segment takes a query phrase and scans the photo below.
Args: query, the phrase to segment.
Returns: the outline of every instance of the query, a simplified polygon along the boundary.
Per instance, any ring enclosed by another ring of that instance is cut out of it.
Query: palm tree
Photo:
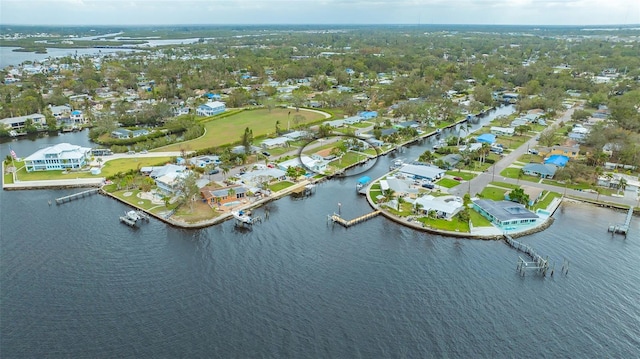
[[[519,184],[520,179],[524,176],[524,172],[521,168],[518,172],[517,177],[517,184]]]
[[[397,210],[399,211],[401,210],[401,206],[405,201],[403,197],[398,196],[396,200],[397,202]]]
[[[422,210],[424,206],[423,204],[416,202],[414,202],[414,212],[417,214],[421,213]]]
[[[625,178],[621,177],[620,176],[618,183],[618,192],[619,194],[620,190],[624,191],[626,189],[627,181]]]
[[[224,166],[222,167],[222,171],[225,181],[229,172],[230,172],[230,168],[227,166]]]
[[[394,191],[391,189],[389,188],[382,191],[382,197],[383,195],[382,201],[386,203],[391,201],[395,198]]]

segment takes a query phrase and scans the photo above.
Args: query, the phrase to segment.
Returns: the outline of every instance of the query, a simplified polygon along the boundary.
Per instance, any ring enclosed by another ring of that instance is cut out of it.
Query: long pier
[[[350,220],[346,220],[342,218],[339,214],[334,213],[334,214],[328,216],[328,219],[334,223],[337,223],[347,228],[353,225],[360,223],[377,216],[381,213],[380,209],[375,211],[371,212],[356,218]]]
[[[609,226],[608,231],[612,233],[612,235],[617,233],[627,235],[628,232],[630,227],[630,223],[633,215],[633,208],[629,208],[625,221],[623,224],[618,224]]]
[[[92,195],[98,193],[100,189],[98,188],[94,188],[92,189],[86,190],[81,192],[62,197],[58,198],[55,200],[57,205],[64,203],[87,196]]]
[[[518,260],[517,269],[522,276],[524,276],[527,269],[535,270],[543,276],[546,276],[548,270],[551,270],[550,275],[553,275],[553,268],[550,268],[548,257],[544,258],[537,253],[533,248],[514,239],[505,233],[504,238],[505,242],[511,247],[525,254],[530,257],[533,261],[526,261],[520,256]]]

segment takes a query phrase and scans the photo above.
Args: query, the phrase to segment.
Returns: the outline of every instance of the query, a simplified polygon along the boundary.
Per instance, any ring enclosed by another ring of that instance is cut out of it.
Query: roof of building
[[[495,142],[496,138],[497,137],[493,134],[492,134],[486,133],[488,134],[484,134],[477,136],[477,141],[491,144]]]
[[[67,143],[61,143],[45,148],[41,149],[32,154],[24,159],[26,161],[40,160],[51,155],[56,155],[56,158],[61,159],[76,159],[81,158],[86,156],[86,154],[91,152],[91,148],[74,145]]]
[[[524,172],[530,172],[553,176],[557,170],[556,166],[552,164],[529,163],[529,164],[524,165],[522,169]]]
[[[153,168],[150,174],[150,177],[154,178],[158,178],[163,176],[169,173],[180,173],[185,172],[187,168],[186,166],[171,164],[166,164],[166,165],[158,167],[153,167]]]
[[[545,160],[545,164],[549,164],[564,167],[569,160],[569,156],[559,155],[551,155],[550,157]]]
[[[415,204],[421,204],[424,211],[433,210],[449,214],[452,214],[459,210],[463,205],[462,201],[458,201],[451,197],[436,197],[429,195],[425,195],[427,196],[420,197],[415,200]]]
[[[220,101],[211,101],[199,106],[200,108],[204,107],[211,108],[217,108],[224,107],[225,105],[225,103]]]
[[[292,140],[290,138],[281,136],[281,137],[274,138],[270,139],[266,139],[262,141],[262,144],[266,146],[276,146],[283,145],[287,143]]]
[[[494,217],[501,222],[517,219],[537,219],[539,216],[525,208],[524,205],[509,201],[504,200],[500,201],[487,200],[483,199],[479,199],[472,202]]]
[[[425,165],[421,165],[405,164],[400,168],[400,172],[424,178],[430,178],[432,179],[442,175],[446,171],[436,166]]]

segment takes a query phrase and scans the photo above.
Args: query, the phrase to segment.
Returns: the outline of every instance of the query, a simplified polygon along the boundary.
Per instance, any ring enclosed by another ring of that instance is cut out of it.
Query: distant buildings
[[[46,126],[46,119],[44,115],[40,114],[32,114],[30,115],[22,116],[6,118],[0,120],[0,126],[2,126],[8,130],[14,130],[19,131],[24,129],[27,120],[31,120],[34,126]]]
[[[211,116],[222,113],[227,109],[225,103],[218,101],[211,101],[207,103],[199,106],[198,106],[196,110],[196,114],[200,116]]]

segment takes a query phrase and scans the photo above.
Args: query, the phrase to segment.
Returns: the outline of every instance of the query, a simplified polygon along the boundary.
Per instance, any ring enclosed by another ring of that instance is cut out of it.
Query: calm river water
[[[154,220],[135,230],[117,222],[127,206],[106,197],[94,196],[57,206],[48,206],[47,201],[76,190],[1,191],[0,196],[0,355],[5,358],[63,357],[82,358],[128,357],[133,358],[189,357],[344,358],[507,357],[637,357],[640,346],[640,220],[634,219],[629,237],[612,236],[606,232],[607,224],[622,221],[626,214],[578,203],[564,203],[555,214],[555,222],[548,230],[522,239],[557,264],[554,277],[519,276],[515,270],[518,254],[502,242],[455,239],[413,231],[379,217],[347,229],[327,223],[326,218],[342,202],[342,214],[348,218],[369,212],[370,208],[355,192],[354,176],[322,183],[312,197],[302,200],[283,199],[269,204],[270,218],[251,230],[236,229],[231,222],[200,230],[180,230]],[[20,157],[54,141],[80,144],[86,134],[79,133],[30,141],[24,140],[9,143]],[[384,157],[367,174],[373,177],[386,171],[392,156]],[[400,155],[408,158],[417,157],[424,149],[415,146]],[[572,261],[567,277],[560,274],[563,258]],[[6,156],[8,143],[0,144],[0,155]]]

